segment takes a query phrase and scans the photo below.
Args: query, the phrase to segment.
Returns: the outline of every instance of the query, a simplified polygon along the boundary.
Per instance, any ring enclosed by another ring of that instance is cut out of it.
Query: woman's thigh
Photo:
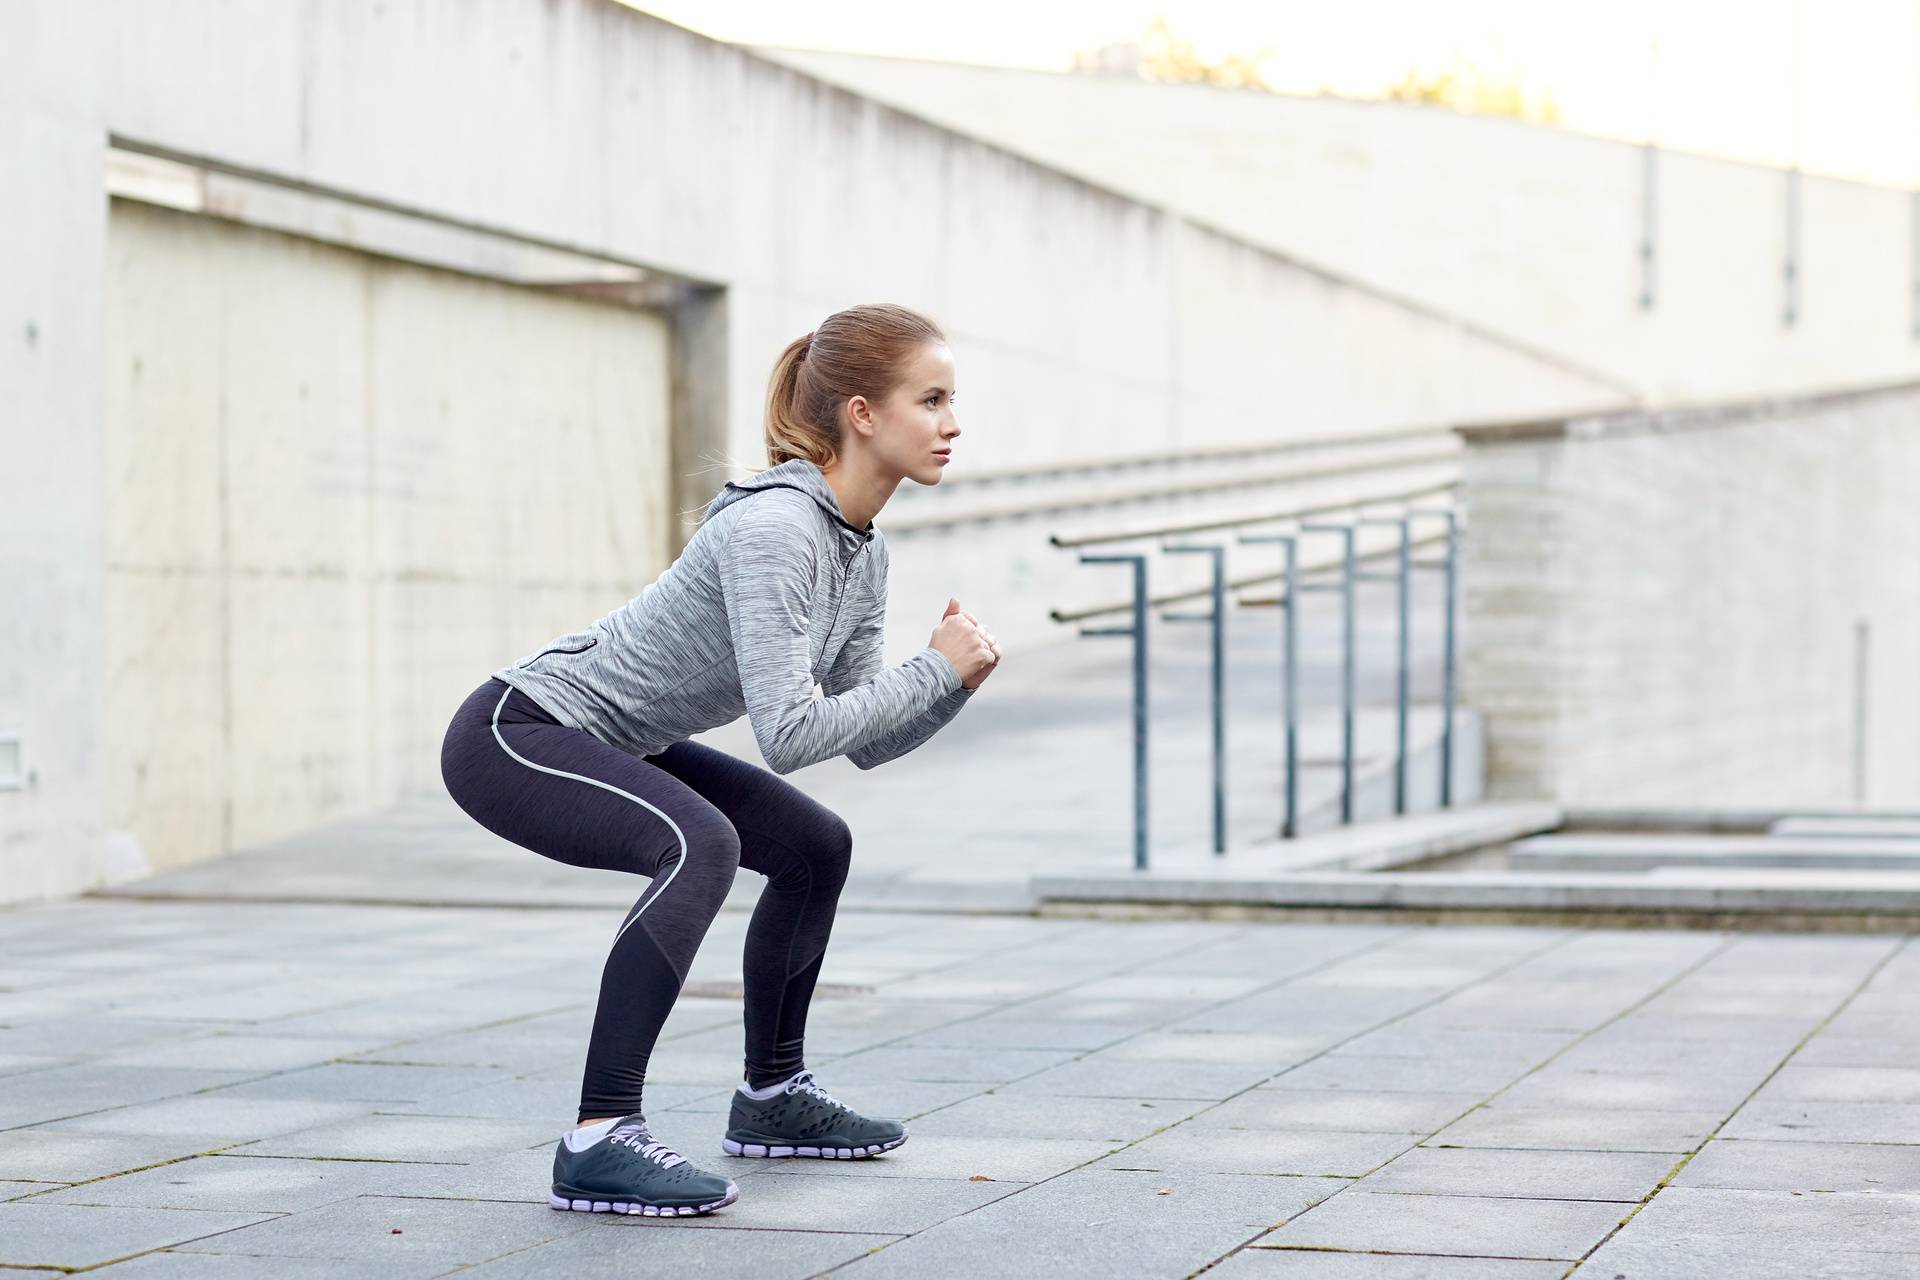
[[[734,826],[741,840],[740,865],[774,879],[795,870],[795,862],[804,862],[817,872],[824,868],[843,878],[851,840],[849,828],[841,817],[774,772],[695,741],[683,740],[646,759],[705,798]]]
[[[729,877],[739,841],[723,814],[701,794],[668,771],[555,721],[524,695],[489,680],[463,704],[449,728],[442,755],[443,779],[456,802],[487,830],[545,856],[571,865],[608,869],[653,876],[685,860],[726,862]]]

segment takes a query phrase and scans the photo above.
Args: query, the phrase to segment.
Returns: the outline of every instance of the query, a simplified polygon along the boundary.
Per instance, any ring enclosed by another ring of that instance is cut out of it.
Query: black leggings
[[[526,695],[494,677],[467,698],[449,725],[442,749],[442,776],[453,799],[482,826],[508,840],[569,865],[621,870],[652,878],[615,936],[604,971],[586,1060],[578,1120],[639,1112],[648,1058],[703,936],[731,887],[737,865],[768,878],[746,933],[743,968],[746,1078],[754,1088],[784,1079],[802,1068],[805,1021],[849,863],[851,836],[845,821],[769,771],[688,739],[643,759],[562,724]]]

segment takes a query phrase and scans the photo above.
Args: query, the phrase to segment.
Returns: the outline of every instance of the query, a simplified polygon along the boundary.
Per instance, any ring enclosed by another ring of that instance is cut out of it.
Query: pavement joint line
[[[1561,1262],[1569,1260],[1558,1256],[1507,1254],[1453,1254],[1371,1249],[1347,1249],[1328,1246],[1314,1246],[1282,1244],[1248,1245],[1247,1247],[1275,1252],[1320,1253],[1361,1256],[1503,1260]]]
[[[183,1245],[196,1243],[267,1222],[281,1220],[295,1215],[287,1212],[273,1211],[239,1211],[243,1213],[258,1212],[263,1214],[261,1221],[245,1223],[148,1249],[137,1250],[131,1253],[78,1267],[50,1264],[0,1262],[0,1269],[55,1270],[67,1275],[84,1274],[159,1252],[179,1249]],[[168,1212],[208,1212],[203,1210],[155,1208],[149,1206],[149,1211]]]
[[[1409,1191],[1370,1189],[1366,1194],[1399,1196],[1411,1198],[1457,1198],[1487,1200],[1546,1201],[1580,1203],[1600,1203],[1637,1204],[1640,1200],[1605,1196],[1495,1194],[1479,1192],[1425,1191]],[[1540,1150],[1536,1148],[1473,1148],[1447,1147],[1452,1150]],[[1671,1154],[1663,1152],[1640,1153],[1620,1152],[1624,1154]],[[1610,1148],[1598,1154],[1613,1154],[1617,1150]],[[1576,1149],[1554,1148],[1555,1153]]]
[[[1873,964],[1859,982],[1812,1028],[1793,1045],[1767,1075],[1734,1106],[1693,1149],[1685,1153],[1667,1174],[1620,1222],[1568,1269],[1565,1275],[1571,1277],[1601,1248],[1612,1239],[1661,1192],[1667,1189],[1685,1168],[1717,1135],[1811,1040],[1832,1023],[1887,966],[1913,943],[1914,935],[1910,934],[1903,937]]]
[[[1253,1084],[1190,1115],[1162,1126],[1139,1138],[1122,1144],[1113,1150],[1026,1186],[1023,1190],[1042,1185],[1118,1153],[1187,1122],[1195,1116],[1203,1114],[1256,1089],[1270,1080],[1326,1055],[1342,1045],[1425,1009],[1475,985],[1502,975],[1529,960],[1537,958],[1584,935],[1586,931],[1575,929],[1558,930],[1543,946],[1532,949],[1464,983],[1449,989],[1426,1002],[1373,1026],[1368,1027],[1329,1046],[1299,1063],[1295,1063],[1281,1071],[1272,1074]],[[1255,989],[1208,1003],[1197,1010],[1188,1010],[1153,1025],[1131,1033],[1107,1044],[1085,1051],[1071,1061],[1077,1061],[1086,1056],[1123,1043],[1140,1035],[1146,1034],[1191,1016],[1195,1013],[1226,1006],[1285,986],[1302,978],[1313,976],[1351,960],[1370,955],[1407,941],[1415,935],[1415,930],[1409,927],[1400,927],[1387,936],[1352,949],[1322,962],[1290,974]],[[1246,1246],[1250,1241],[1245,1241],[1195,1270],[1195,1275],[1211,1268]],[[1021,1193],[1018,1191],[955,1215],[943,1222],[962,1217]],[[849,1264],[843,1262],[816,1273],[808,1280],[817,1280]],[[1244,927],[1235,930],[1224,942],[1230,943],[1246,934],[1249,930]],[[1261,1235],[1269,1233],[1293,1218],[1289,1217],[1262,1230]],[[1028,1077],[1023,1076],[1003,1083],[1011,1084]],[[922,1230],[929,1230],[941,1223],[935,1223]],[[1332,1194],[1337,1195],[1347,1188],[1343,1187]],[[1215,945],[1221,945],[1222,940],[1216,940]],[[958,1105],[958,1102],[946,1105]],[[1151,963],[1143,960],[1142,964]]]
[[[143,1172],[203,1157],[223,1154],[245,1143],[233,1143],[226,1146],[213,1148],[156,1161],[150,1164],[51,1187],[45,1190],[14,1198],[14,1202],[21,1202],[44,1196],[77,1189],[115,1178]],[[17,1126],[8,1132],[24,1130],[33,1126]],[[0,1263],[0,1266],[11,1266],[16,1264]]]

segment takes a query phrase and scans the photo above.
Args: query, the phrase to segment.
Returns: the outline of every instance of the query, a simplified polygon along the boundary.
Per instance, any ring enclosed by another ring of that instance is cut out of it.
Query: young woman
[[[680,557],[629,603],[494,674],[459,707],[443,743],[442,774],[454,801],[489,831],[563,863],[635,872],[652,879],[615,934],[602,979],[576,1125],[557,1145],[550,1203],[554,1208],[667,1216],[703,1214],[737,1199],[732,1180],[700,1169],[651,1136],[641,1111],[647,1057],[739,865],[767,877],[744,940],[745,1081],[734,1091],[723,1149],[733,1156],[867,1157],[899,1146],[907,1136],[901,1122],[866,1118],[828,1095],[804,1066],[804,1025],[848,866],[852,839],[846,823],[779,776],[841,753],[865,770],[912,751],[953,718],[1001,658],[994,637],[952,599],[925,649],[890,669],[881,657],[889,553],[872,521],[903,479],[937,485],[960,429],[953,413],[954,361],[941,331],[903,307],[874,304],[838,312],[788,347],[774,367],[765,420],[770,469],[722,487]],[[770,771],[687,739],[746,713]]]

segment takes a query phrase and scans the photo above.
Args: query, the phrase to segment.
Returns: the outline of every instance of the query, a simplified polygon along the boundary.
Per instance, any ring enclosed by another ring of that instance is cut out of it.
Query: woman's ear
[[[870,438],[875,430],[870,406],[863,396],[856,395],[849,399],[846,406],[846,411],[849,427],[860,434]]]

